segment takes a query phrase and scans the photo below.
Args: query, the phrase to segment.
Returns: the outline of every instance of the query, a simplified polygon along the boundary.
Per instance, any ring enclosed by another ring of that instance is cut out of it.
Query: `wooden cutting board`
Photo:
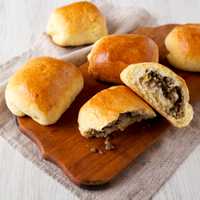
[[[85,79],[85,85],[83,90],[70,107],[56,124],[49,126],[41,126],[28,117],[17,118],[18,125],[20,130],[37,144],[44,158],[54,163],[63,170],[64,173],[75,183],[80,186],[88,186],[101,185],[107,183],[117,175],[131,163],[137,156],[143,152],[159,138],[165,131],[171,125],[160,116],[155,119],[134,124],[128,128],[124,132],[120,132],[111,140],[117,149],[110,151],[105,151],[104,146],[104,139],[98,138],[87,139],[81,136],[78,129],[77,118],[80,107],[91,97],[99,91],[110,86],[104,83],[98,82],[90,77],[87,72],[87,64],[85,64],[80,67]],[[200,78],[199,74],[181,72],[181,74],[186,80],[190,90],[192,102],[200,100]],[[103,152],[103,154],[91,152],[92,147],[99,149]]]

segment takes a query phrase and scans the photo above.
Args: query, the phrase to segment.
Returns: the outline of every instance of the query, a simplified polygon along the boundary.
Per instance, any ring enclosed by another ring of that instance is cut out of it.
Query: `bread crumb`
[[[94,147],[91,147],[90,150],[90,152],[95,153],[99,152],[98,151],[98,149]]]
[[[91,147],[90,150],[90,152],[95,153],[103,154],[104,152],[102,150],[95,147]]]
[[[105,150],[109,150],[108,151],[115,149],[115,146],[110,142],[110,138],[108,137],[107,136],[104,142],[105,146]]]
[[[100,148],[98,151],[99,154],[103,154],[104,153]]]

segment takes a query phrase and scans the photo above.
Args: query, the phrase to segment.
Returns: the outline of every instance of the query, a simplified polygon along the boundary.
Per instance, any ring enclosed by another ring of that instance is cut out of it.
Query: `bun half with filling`
[[[189,124],[193,117],[193,111],[192,107],[189,103],[189,93],[187,85],[183,79],[168,68],[160,64],[151,62],[147,63],[134,64],[130,65],[125,69],[122,72],[120,76],[122,81],[135,92],[141,97],[150,105],[168,120],[176,127],[184,127]]]
[[[89,137],[93,136],[98,137],[105,137],[115,131],[119,130],[123,131],[126,127],[133,123],[141,120],[155,117],[156,115],[152,108],[147,104],[127,87],[122,85],[120,86],[114,86],[103,90],[99,92],[85,103],[81,108],[79,112],[78,119],[79,129],[82,136]]]

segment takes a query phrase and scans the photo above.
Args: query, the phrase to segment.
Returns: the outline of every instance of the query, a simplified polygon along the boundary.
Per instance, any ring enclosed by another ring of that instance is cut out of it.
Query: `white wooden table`
[[[30,47],[37,38],[39,34],[45,30],[48,17],[53,8],[65,4],[67,0],[52,1],[46,0],[0,0],[0,64]],[[8,145],[4,140],[0,138],[0,200],[40,200],[45,199],[52,200],[77,199],[62,186],[49,177],[30,162],[25,159],[17,152]],[[179,168],[176,172],[154,197],[153,200],[200,200],[200,145]],[[159,23],[176,22],[200,22],[200,0],[135,0],[135,4],[143,6],[147,9],[154,15],[159,18]]]

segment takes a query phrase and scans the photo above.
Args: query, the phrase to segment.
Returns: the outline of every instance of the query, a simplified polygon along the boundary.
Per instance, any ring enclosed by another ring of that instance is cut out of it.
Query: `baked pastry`
[[[52,13],[48,22],[47,29],[47,34],[51,36],[54,43],[61,46],[75,46],[93,43],[103,36],[108,34],[105,18],[97,7],[93,4],[89,2],[83,1],[81,2],[76,2],[60,8],[58,8]]]
[[[186,70],[184,71],[189,71],[200,72],[200,24],[185,24],[187,25],[182,25],[174,28],[168,35],[165,40],[165,44],[167,49],[170,53],[166,56],[170,64],[179,69]]]
[[[85,103],[81,108],[79,112],[78,119],[79,129],[81,134],[86,137],[92,137],[90,136],[101,137],[105,137],[115,131],[119,130],[123,131],[126,127],[135,122],[140,121],[144,119],[152,118],[156,116],[155,112],[139,97],[134,93],[126,86],[121,85],[119,86],[113,86],[107,89],[105,89],[99,92]]]
[[[83,78],[81,73],[77,67],[70,63],[65,62],[54,58],[46,57],[39,57],[30,60],[11,77],[8,82],[5,92],[5,97],[6,103],[10,111],[15,115],[19,116],[23,116],[27,115],[40,124],[47,125],[55,123],[70,105],[79,93],[83,87]]]
[[[150,63],[143,63],[130,65],[125,69],[122,72],[120,76],[122,81],[129,87],[146,101],[150,105],[168,120],[176,127],[184,127],[189,124],[193,117],[193,111],[192,107],[189,103],[189,92],[186,83],[183,79],[168,68],[160,64],[156,63]]]
[[[116,83],[122,83],[120,79],[120,72],[126,67],[130,64],[134,63],[147,62],[158,62],[158,48],[155,42],[151,39],[145,36],[132,34],[122,35],[112,35],[104,37],[96,42],[89,55],[88,56],[89,66],[88,70],[91,75],[95,78],[99,80]]]
[[[140,27],[133,31],[135,32],[132,33],[144,35],[151,38],[154,42],[155,41],[159,48],[159,61],[164,61],[166,58],[166,54],[167,56],[168,52],[165,46],[164,42],[166,37],[171,30],[177,26],[179,25],[177,24],[167,24],[163,25],[154,27]]]

